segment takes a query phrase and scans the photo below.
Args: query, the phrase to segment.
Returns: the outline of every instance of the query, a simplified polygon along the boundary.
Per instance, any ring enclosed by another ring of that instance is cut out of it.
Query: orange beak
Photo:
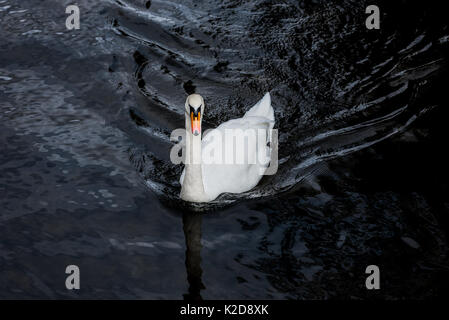
[[[200,134],[201,132],[201,121],[200,123],[201,117],[201,112],[198,112],[198,115],[195,117],[193,112],[191,112],[190,115],[191,119],[191,123],[192,133],[196,136]]]

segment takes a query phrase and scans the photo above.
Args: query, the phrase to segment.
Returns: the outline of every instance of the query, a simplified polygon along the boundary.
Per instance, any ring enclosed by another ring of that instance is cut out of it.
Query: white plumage
[[[186,153],[193,152],[201,152],[201,165],[187,164],[179,180],[182,186],[181,198],[187,201],[198,202],[210,202],[223,193],[240,193],[245,192],[255,187],[261,179],[268,163],[259,161],[262,157],[270,158],[271,149],[267,143],[271,138],[270,134],[275,122],[270,94],[266,93],[262,99],[257,103],[240,118],[230,120],[221,124],[214,130],[206,134],[201,141],[201,136],[197,137],[192,134],[190,122],[186,114],[186,124],[187,136]],[[198,102],[199,95],[187,97],[186,110],[194,103],[204,113],[204,102]],[[265,136],[263,140],[251,139],[244,135],[251,132]],[[234,154],[233,163],[222,161],[214,161],[222,163],[211,163],[211,159],[231,159],[230,152]],[[231,131],[236,139],[219,139]],[[241,148],[235,143],[239,139],[245,142],[245,148]],[[213,158],[218,150],[222,150],[222,157]],[[236,159],[244,159],[244,161],[236,163]],[[187,173],[188,178],[184,179]]]

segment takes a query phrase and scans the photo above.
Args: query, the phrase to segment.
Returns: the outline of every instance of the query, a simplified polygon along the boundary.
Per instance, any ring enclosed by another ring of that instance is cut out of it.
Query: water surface
[[[444,11],[437,4],[379,2],[382,14],[381,30],[366,30],[365,23],[367,1],[149,1],[127,0],[77,1],[81,11],[81,30],[65,29],[65,8],[71,1],[0,0],[0,88],[0,298],[225,299],[391,299],[440,297],[448,288],[448,158],[445,152],[447,132],[447,66],[449,31]],[[279,138],[279,170],[275,176],[265,177],[258,187],[242,195],[226,194],[195,212],[178,199],[181,168],[169,161],[171,130],[184,126],[184,102],[187,95],[196,91],[206,98],[205,128],[212,128],[225,121],[242,116],[267,91],[271,92]],[[382,289],[375,292],[365,290],[365,268],[372,263],[381,267]],[[81,290],[75,292],[65,289],[65,267],[73,263],[81,268]]]

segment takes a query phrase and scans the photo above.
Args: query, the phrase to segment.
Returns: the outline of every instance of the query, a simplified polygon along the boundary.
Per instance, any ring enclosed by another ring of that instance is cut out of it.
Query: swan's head
[[[186,112],[189,116],[192,134],[196,136],[201,133],[201,124],[202,118],[204,111],[204,100],[201,95],[197,94],[192,94],[187,97],[186,104]]]

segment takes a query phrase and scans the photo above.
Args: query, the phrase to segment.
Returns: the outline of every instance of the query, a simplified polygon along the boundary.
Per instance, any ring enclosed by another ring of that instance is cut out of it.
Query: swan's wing
[[[235,133],[236,138],[240,138],[245,139],[245,135],[253,132],[266,134],[265,140],[270,141],[270,134],[269,130],[273,128],[274,124],[274,114],[269,93],[268,93],[241,118],[230,120],[222,124],[205,136],[202,141],[202,151],[203,163],[202,167],[203,181],[206,194],[213,199],[223,192],[238,193],[245,192],[255,187],[262,177],[267,165],[259,162],[258,154],[263,154],[270,158],[270,147],[265,143],[258,143],[256,139],[252,139],[246,138],[245,148],[240,149],[235,146],[231,140],[223,138],[227,129],[238,129]],[[245,160],[244,164],[226,164],[225,159],[225,154],[226,150],[233,150],[235,160],[237,155],[242,156]],[[221,163],[204,163],[204,159],[210,159],[210,154],[211,150],[222,150]],[[255,159],[254,163],[247,159]]]
[[[274,111],[271,105],[271,97],[269,93],[270,92],[267,92],[262,99],[255,104],[251,109],[247,111],[243,117],[243,118],[250,117],[258,117],[263,118],[274,123],[275,119],[274,118]]]

